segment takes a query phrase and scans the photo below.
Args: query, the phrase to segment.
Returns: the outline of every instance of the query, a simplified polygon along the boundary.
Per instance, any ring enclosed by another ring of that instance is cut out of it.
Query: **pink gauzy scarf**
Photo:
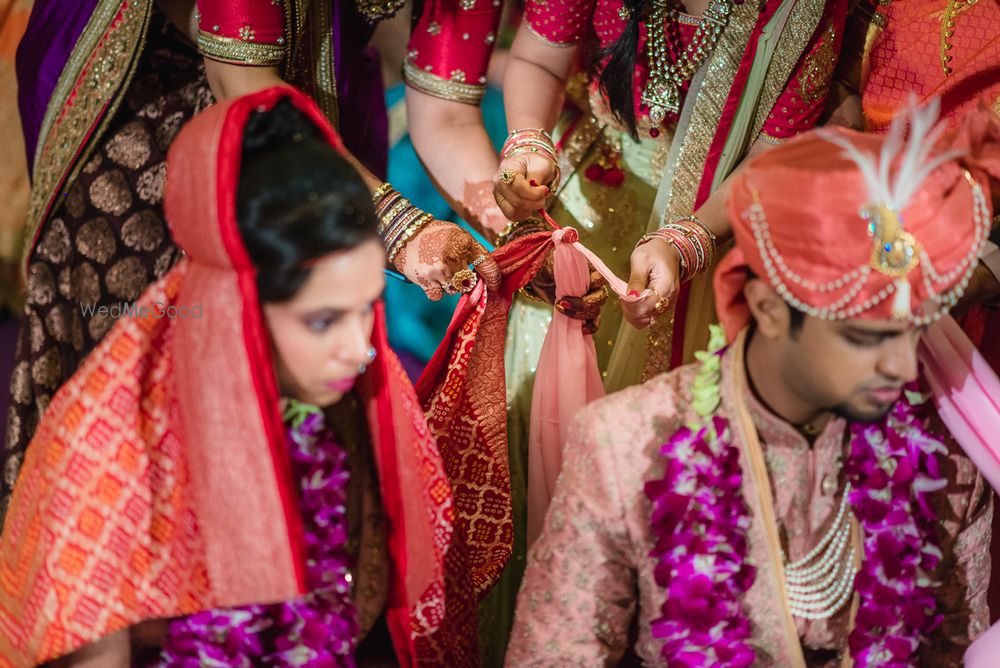
[[[541,533],[545,515],[555,487],[555,482],[562,466],[562,446],[574,415],[587,404],[604,396],[604,388],[592,337],[583,333],[581,322],[553,309],[553,317],[543,344],[536,369],[529,429],[527,495],[527,539],[529,547]],[[638,301],[647,296],[648,292],[632,297],[627,296],[627,283],[616,276],[601,259],[579,242],[579,234],[574,228],[561,228],[543,212],[544,219],[556,229],[552,234],[554,249],[553,269],[557,300],[569,296],[579,297],[587,293],[590,283],[590,265],[599,272],[612,292],[625,302]]]

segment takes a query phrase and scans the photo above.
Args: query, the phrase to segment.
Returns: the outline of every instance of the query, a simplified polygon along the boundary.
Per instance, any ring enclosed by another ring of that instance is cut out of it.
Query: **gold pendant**
[[[678,87],[673,82],[661,81],[649,84],[642,95],[641,101],[649,107],[649,115],[652,122],[657,125],[663,122],[667,114],[675,114],[679,112],[680,106],[680,99]]]

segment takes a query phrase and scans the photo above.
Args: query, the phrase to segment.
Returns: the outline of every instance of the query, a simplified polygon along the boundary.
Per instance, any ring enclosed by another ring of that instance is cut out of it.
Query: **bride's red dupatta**
[[[258,301],[255,272],[240,236],[235,217],[235,200],[245,124],[254,111],[266,111],[285,98],[310,119],[337,151],[344,147],[315,104],[295,89],[279,87],[215,105],[186,124],[170,149],[165,204],[172,235],[187,256],[171,271],[147,289],[134,306],[146,316],[122,317],[52,400],[27,451],[0,541],[0,668],[26,668],[60,657],[121,629],[152,619],[177,617],[201,610],[289,600],[305,593],[303,535],[287,454],[269,335]],[[415,665],[415,640],[435,631],[444,618],[444,555],[451,538],[452,497],[442,464],[413,389],[387,343],[381,304],[377,306],[372,342],[379,354],[359,383],[358,392],[367,417],[384,510],[390,570],[387,620],[400,665]]]

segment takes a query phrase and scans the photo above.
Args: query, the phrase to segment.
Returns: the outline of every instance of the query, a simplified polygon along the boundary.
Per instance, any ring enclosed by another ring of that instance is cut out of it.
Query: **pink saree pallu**
[[[929,328],[921,343],[920,354],[924,375],[932,390],[938,414],[953,436],[995,491],[1000,492],[1000,382],[990,366],[958,325],[953,318],[946,316]],[[1000,663],[1000,623],[993,626],[970,646],[965,655],[965,667],[970,668],[990,668]]]

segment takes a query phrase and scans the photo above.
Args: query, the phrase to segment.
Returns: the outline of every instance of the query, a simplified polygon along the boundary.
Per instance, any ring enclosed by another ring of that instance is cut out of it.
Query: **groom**
[[[991,211],[983,186],[1000,167],[972,155],[949,159],[927,134],[934,117],[925,111],[914,114],[910,149],[889,146],[883,155],[893,179],[879,179],[879,157],[888,139],[841,130],[811,133],[760,156],[737,180],[729,205],[737,244],[716,275],[716,291],[729,345],[717,329],[711,350],[693,364],[596,402],[582,412],[566,445],[564,468],[541,536],[530,552],[507,661],[510,666],[615,665],[629,652],[649,666],[841,666],[850,656],[856,666],[960,665],[965,647],[987,627],[991,492],[973,466],[927,419],[917,387],[917,344],[925,325],[939,317],[961,296],[989,229]],[[972,135],[983,123],[969,125],[955,145],[986,148]]]

